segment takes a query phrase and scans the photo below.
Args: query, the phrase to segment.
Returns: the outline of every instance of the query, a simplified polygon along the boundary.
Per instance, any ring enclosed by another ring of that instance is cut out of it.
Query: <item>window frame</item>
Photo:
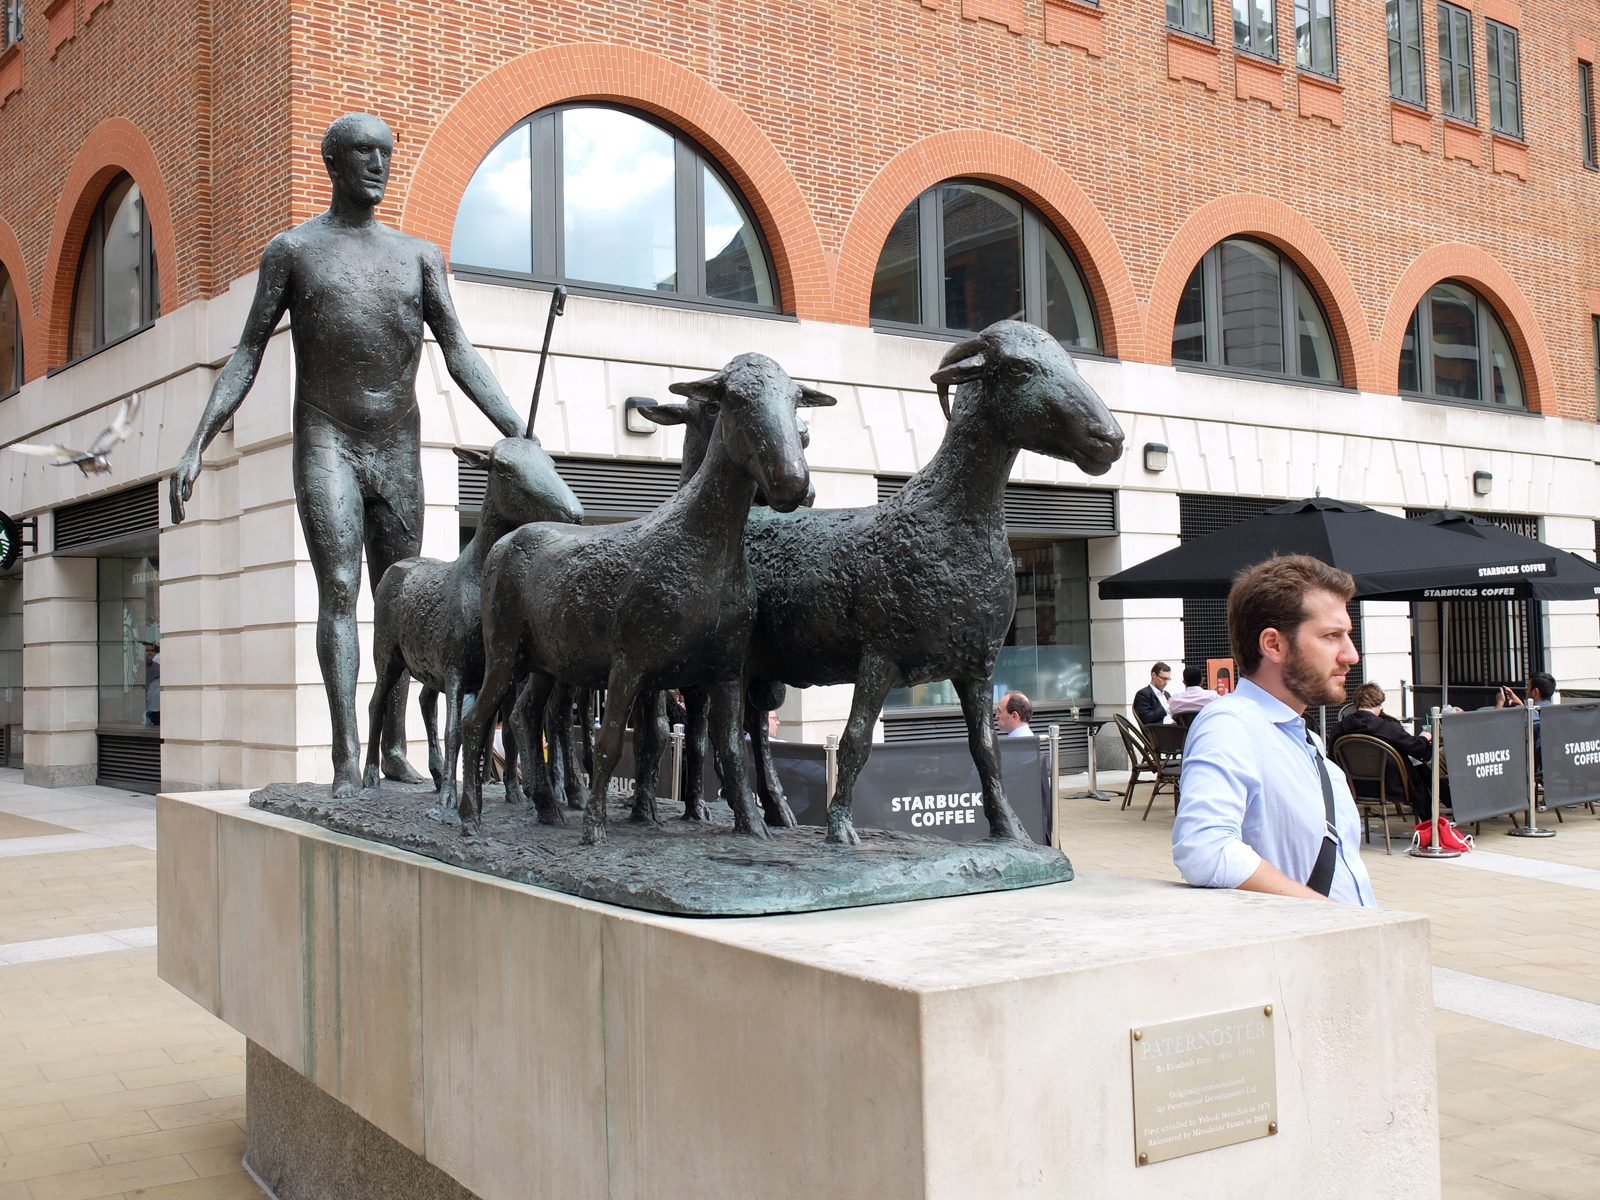
[[[1471,12],[1445,0],[1437,0],[1436,13],[1439,47],[1439,82],[1442,114],[1446,117],[1464,123],[1476,125],[1475,72],[1473,62]],[[1465,30],[1466,41],[1464,61],[1458,61],[1455,34],[1459,26]],[[1466,74],[1466,98],[1464,106],[1457,92],[1458,72],[1464,67]],[[1445,57],[1446,28],[1450,50],[1450,58]]]
[[[1490,99],[1490,129],[1494,133],[1522,140],[1524,136],[1524,95],[1520,80],[1520,36],[1516,28],[1485,18],[1486,58]],[[1504,121],[1507,90],[1513,93],[1516,112],[1515,128],[1508,127]],[[1514,78],[1507,80],[1504,73],[1505,50],[1508,38],[1512,49]]]
[[[1165,0],[1166,27],[1170,30],[1207,41],[1214,41],[1214,17],[1211,0]],[[1191,27],[1190,20],[1197,15],[1204,15],[1204,29]]]
[[[1294,0],[1293,8],[1294,22],[1295,62],[1298,71],[1337,81],[1338,77],[1338,25],[1336,11],[1337,6],[1334,0]],[[1307,42],[1312,48],[1310,58],[1315,58],[1315,28],[1321,6],[1326,7],[1330,37],[1329,42],[1329,62],[1326,70],[1309,62],[1301,62],[1299,31],[1301,26],[1300,15],[1304,11],[1307,15],[1307,25],[1312,30]]]
[[[1414,391],[1399,387],[1399,368],[1397,363],[1397,391],[1402,397],[1490,411],[1529,414],[1526,381],[1509,329],[1502,320],[1523,400],[1522,406],[1503,405],[1482,397],[1486,388],[1492,392],[1493,378],[1491,319],[1500,320],[1492,305],[1477,289],[1455,278],[1441,278],[1425,290],[1407,323],[1406,330],[1415,321],[1417,332],[1417,366],[1419,390]],[[1476,400],[1441,395],[1431,385],[1434,381],[1432,310],[1432,292],[1436,286],[1447,283],[1464,290],[1473,297],[1477,306],[1476,323],[1480,398]]]
[[[1592,356],[1595,379],[1596,401],[1596,420],[1600,422],[1600,314],[1591,316],[1592,347]]]
[[[1594,74],[1592,63],[1580,60],[1578,64],[1578,74],[1580,93],[1580,119],[1582,127],[1582,166],[1591,171],[1600,170],[1600,150],[1597,146],[1597,134],[1595,116]]]
[[[25,13],[23,0],[0,0],[0,50],[5,50],[23,41],[25,23],[24,19]]]
[[[14,355],[10,380],[0,379],[0,400],[8,398],[19,391],[25,380],[25,364],[22,331],[20,294],[8,270],[0,263],[0,293],[8,285],[11,289],[14,307],[13,320],[13,337]]]
[[[1232,0],[1230,11],[1233,15],[1234,34],[1233,43],[1235,50],[1274,62],[1279,61],[1276,13],[1276,0]],[[1271,44],[1269,48],[1263,49],[1253,44],[1258,19],[1263,10],[1268,16],[1268,39]],[[1243,6],[1245,18],[1245,35],[1241,41],[1238,14],[1240,6]]]
[[[1202,255],[1199,265],[1202,275],[1204,361],[1172,357],[1173,365],[1180,369],[1316,387],[1356,390],[1344,381],[1344,362],[1334,326],[1321,299],[1311,281],[1281,248],[1256,238],[1230,235],[1219,240]],[[1270,250],[1279,260],[1280,309],[1284,360],[1293,357],[1295,369],[1276,372],[1229,365],[1224,362],[1222,341],[1221,248],[1228,241],[1251,242]],[[1331,380],[1307,374],[1302,369],[1300,340],[1296,332],[1294,281],[1297,274],[1305,279],[1307,290],[1318,309],[1333,348],[1339,378]]]
[[[1055,236],[1067,251],[1089,302],[1095,343],[1094,347],[1064,346],[1069,354],[1106,358],[1103,324],[1095,294],[1072,246],[1033,205],[1010,190],[983,178],[955,177],[938,181],[917,195],[918,223],[919,302],[922,314],[935,313],[938,321],[902,322],[869,317],[869,327],[883,332],[952,340],[968,339],[979,331],[954,329],[944,324],[945,302],[943,207],[938,198],[939,189],[951,185],[975,186],[1002,193],[1020,204],[1022,219],[1022,293],[1024,321],[1045,329],[1045,231]],[[874,280],[878,268],[874,261]]]
[[[653,115],[624,105],[599,101],[571,101],[542,108],[511,125],[484,154],[472,174],[506,141],[528,126],[530,142],[530,175],[531,273],[448,261],[451,274],[464,280],[543,289],[563,285],[573,294],[657,304],[672,307],[732,312],[749,316],[790,318],[767,235],[742,190],[711,155],[685,133]],[[653,127],[673,138],[676,280],[690,279],[697,291],[664,291],[566,277],[565,223],[562,204],[564,187],[562,114],[573,109],[604,109],[619,112]],[[755,231],[775,299],[771,306],[705,295],[704,181],[700,165],[713,172],[737,202]],[[548,178],[539,178],[538,161],[549,165]]]
[[[68,331],[68,350],[70,354],[76,331],[75,321],[84,255],[94,254],[92,278],[95,289],[92,311],[92,329],[89,349],[71,358],[56,370],[61,370],[131,338],[153,327],[159,315],[159,264],[156,256],[148,206],[141,187],[141,226],[139,255],[140,273],[140,319],[135,328],[110,340],[105,337],[105,299],[104,256],[106,201],[124,178],[132,179],[128,172],[121,172],[105,186],[92,214],[75,267]]]
[[[1385,0],[1386,28],[1389,5],[1394,6],[1399,37],[1388,37],[1391,99],[1427,110],[1426,56],[1423,49],[1426,39],[1423,21],[1422,0]],[[1408,53],[1414,55],[1417,80],[1417,93],[1414,97],[1405,94],[1406,61]],[[1404,41],[1404,18],[1408,6],[1415,11],[1417,40],[1413,46]],[[1395,49],[1398,48],[1399,74],[1395,70]]]

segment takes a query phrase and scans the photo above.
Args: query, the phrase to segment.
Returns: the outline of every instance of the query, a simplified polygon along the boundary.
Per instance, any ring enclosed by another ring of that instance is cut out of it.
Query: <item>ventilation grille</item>
[[[9,726],[0,725],[0,766],[10,768],[10,745]]]
[[[651,511],[677,491],[680,464],[562,457],[553,459],[558,473],[578,497],[588,516],[636,518]],[[459,511],[476,512],[482,509],[487,483],[487,472],[483,468],[458,464]]]
[[[54,549],[59,551],[159,530],[159,480],[132,489],[54,510]]]
[[[129,790],[153,793],[159,790],[161,767],[161,741],[157,738],[102,734],[98,738],[97,783]]]
[[[883,713],[884,737],[887,743],[914,741],[965,741],[967,737],[965,720],[959,708],[940,708],[930,711],[925,709],[887,710]],[[1037,735],[1046,736],[1050,723],[1060,724],[1062,768],[1064,772],[1087,769],[1087,728],[1073,721],[1069,708],[1058,709],[1052,706],[1036,708],[1029,726]]]
[[[1540,518],[1535,515],[1481,512],[1473,511],[1471,515],[1485,522],[1502,528],[1522,536],[1536,540],[1540,538],[1539,524]],[[1405,512],[1406,519],[1418,519],[1439,509],[1430,508],[1406,507]],[[1597,522],[1597,550],[1600,550],[1600,522]]]
[[[1014,535],[1079,536],[1111,536],[1117,533],[1115,491],[1108,490],[1007,483],[1004,494],[1004,509],[1007,532]],[[899,492],[910,477],[879,475],[877,479],[877,501],[881,504]]]

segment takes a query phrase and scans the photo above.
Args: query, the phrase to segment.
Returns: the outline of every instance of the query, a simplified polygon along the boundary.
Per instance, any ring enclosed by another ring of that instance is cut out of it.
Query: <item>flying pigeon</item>
[[[54,466],[77,465],[85,476],[112,472],[109,457],[112,450],[128,438],[132,430],[132,423],[141,406],[141,394],[136,392],[123,401],[111,424],[98,434],[87,450],[80,451],[58,444],[12,444],[9,449],[35,456],[55,459]]]

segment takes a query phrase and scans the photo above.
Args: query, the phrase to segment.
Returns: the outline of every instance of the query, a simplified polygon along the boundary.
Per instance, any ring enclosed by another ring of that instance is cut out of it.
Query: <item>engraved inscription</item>
[[[1274,1134],[1278,1131],[1272,1005],[1261,1005],[1130,1030],[1136,1163],[1141,1166]]]

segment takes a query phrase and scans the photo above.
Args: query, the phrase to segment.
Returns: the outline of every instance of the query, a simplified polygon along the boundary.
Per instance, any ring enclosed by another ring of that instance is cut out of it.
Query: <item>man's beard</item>
[[[1347,699],[1344,679],[1317,675],[1310,667],[1305,656],[1300,652],[1297,638],[1291,644],[1291,653],[1283,668],[1282,680],[1287,690],[1308,707],[1341,704]]]

